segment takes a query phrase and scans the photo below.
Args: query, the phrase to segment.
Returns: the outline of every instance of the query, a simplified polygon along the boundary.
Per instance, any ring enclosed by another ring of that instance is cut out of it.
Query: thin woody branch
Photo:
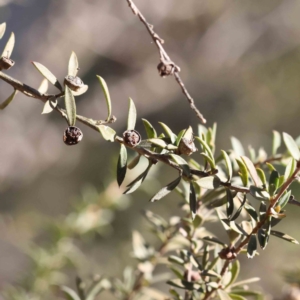
[[[164,40],[160,38],[158,34],[153,30],[153,25],[149,24],[146,19],[143,15],[139,10],[132,0],[126,0],[134,15],[138,16],[140,20],[145,26],[150,35],[158,49],[160,54],[160,58],[161,62],[158,66],[159,74],[163,77],[170,75],[174,75],[176,81],[180,86],[182,91],[190,105],[191,109],[195,112],[200,121],[205,124],[206,120],[196,106],[194,100],[189,93],[186,88],[179,74],[180,68],[173,62],[171,60],[167,53],[163,47]]]

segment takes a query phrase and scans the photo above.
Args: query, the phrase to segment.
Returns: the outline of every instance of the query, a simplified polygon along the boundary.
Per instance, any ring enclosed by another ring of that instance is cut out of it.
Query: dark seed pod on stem
[[[65,77],[64,84],[68,86],[72,91],[79,91],[84,85],[83,81],[78,77],[76,76],[69,75]]]
[[[232,261],[230,260],[234,260],[237,256],[236,249],[233,247],[226,247],[228,248],[223,248],[219,253],[219,257],[222,259]]]
[[[7,70],[11,68],[15,63],[14,61],[7,57],[1,57],[0,60],[0,70]]]
[[[65,131],[64,133],[63,140],[66,145],[75,145],[79,143],[82,139],[83,138],[83,134],[81,130],[77,127],[73,126],[69,126]]]
[[[134,147],[138,145],[140,143],[141,139],[141,135],[135,130],[126,130],[123,134],[124,142],[128,145],[132,147]]]
[[[177,151],[179,155],[182,154],[186,155],[190,155],[198,150],[195,146],[194,142],[193,141],[193,137],[192,139],[188,139],[184,137],[183,137],[180,142]]]

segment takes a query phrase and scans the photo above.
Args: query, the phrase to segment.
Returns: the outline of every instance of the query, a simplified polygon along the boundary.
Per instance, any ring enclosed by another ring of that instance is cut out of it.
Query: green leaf
[[[223,246],[227,245],[221,241],[217,238],[212,236],[207,236],[201,239],[214,243],[219,244]]]
[[[44,105],[43,110],[41,114],[47,114],[52,112],[55,107],[56,107],[58,103],[55,97],[54,96],[52,101],[52,99],[47,100]]]
[[[219,289],[218,288],[217,292],[220,299],[221,300],[232,300],[228,294],[228,293],[223,290]]]
[[[0,26],[0,38],[1,40],[5,32],[6,28],[6,23],[1,23]]]
[[[213,154],[210,148],[206,142],[202,139],[198,137],[195,137],[196,140],[199,141],[203,149],[210,158],[213,163],[213,166],[211,166],[214,170],[215,166],[215,162]]]
[[[150,122],[145,119],[142,119],[146,132],[148,139],[156,138],[157,136],[156,130],[154,128],[151,124]]]
[[[271,232],[270,233],[275,236],[282,239],[295,244],[299,244],[299,242],[297,240],[290,236],[284,233],[277,231],[271,230]]]
[[[6,44],[6,45],[3,51],[1,56],[4,57],[10,58],[11,55],[14,47],[15,41],[15,36],[13,32],[12,32],[7,43]]]
[[[245,204],[245,209],[253,220],[257,222],[258,222],[258,216],[256,210],[249,204]]]
[[[41,83],[38,89],[38,90],[41,94],[45,94],[47,92],[48,88],[48,80],[45,78],[44,78]]]
[[[77,73],[79,69],[78,60],[76,55],[74,51],[72,51],[69,61],[68,68],[68,75],[70,75],[76,77]]]
[[[274,130],[273,131],[273,136],[272,151],[272,155],[275,156],[279,147],[280,147],[281,143],[281,137],[280,133]]]
[[[289,162],[286,167],[285,171],[284,176],[285,181],[291,177],[291,176],[294,172],[296,168],[296,163],[295,159],[291,158]]]
[[[266,186],[266,178],[265,174],[263,170],[259,168],[256,168],[257,174],[262,182],[263,185]]]
[[[225,162],[225,164],[227,171],[228,177],[228,181],[230,181],[232,177],[233,172],[232,168],[232,164],[230,159],[227,153],[223,150],[221,150],[221,153],[223,158]]]
[[[152,138],[148,140],[150,142],[156,146],[157,146],[163,149],[167,147],[168,144],[162,139],[156,138]]]
[[[278,204],[282,210],[285,207],[289,200],[291,195],[291,190],[287,192],[279,199]]]
[[[122,143],[121,145],[120,152],[117,165],[117,182],[120,187],[126,175],[127,167],[127,152],[126,148]]]
[[[231,142],[233,150],[237,156],[244,156],[245,154],[244,148],[243,147],[241,143],[237,138],[233,137],[231,137]]]
[[[232,221],[236,220],[239,216],[242,210],[242,209],[244,206],[246,202],[246,194],[244,194],[244,197],[242,202],[240,206],[234,215],[230,220]]]
[[[233,293],[229,293],[230,298],[233,300],[246,300],[248,299],[244,297]]]
[[[170,154],[170,156],[174,162],[178,164],[182,169],[184,174],[189,177],[190,175],[190,169],[187,162],[180,156],[175,154]]]
[[[255,282],[259,281],[261,279],[257,277],[252,277],[254,278],[250,278],[245,280],[239,281],[233,284],[231,287],[242,286]]]
[[[177,136],[175,144],[177,146],[179,146],[180,142],[186,131],[186,129],[182,130],[181,130]]]
[[[111,283],[107,280],[109,279],[102,279],[98,281],[87,294],[85,298],[85,300],[95,300],[97,295],[102,291],[106,289],[110,289],[111,287]]]
[[[68,122],[69,126],[74,126],[76,122],[76,106],[75,99],[69,87],[67,86],[65,86],[65,105]]]
[[[231,278],[229,282],[226,286],[226,287],[230,287],[236,280],[237,279],[240,272],[240,264],[238,260],[235,260],[232,264],[232,266],[230,270],[231,276]]]
[[[171,255],[168,257],[168,261],[171,262],[181,265],[184,265],[185,263],[185,261],[181,258],[177,256],[173,255]]]
[[[288,151],[295,160],[298,161],[300,158],[300,152],[297,144],[293,138],[288,134],[287,133],[283,133],[283,139],[286,146],[288,150]]]
[[[238,163],[240,171],[239,174],[243,183],[244,186],[247,186],[248,184],[248,173],[246,165],[244,163],[240,158],[236,158],[236,162]]]
[[[256,199],[261,201],[265,201],[270,199],[270,196],[268,192],[261,188],[259,188],[255,186],[250,186],[250,194]]]
[[[177,136],[172,131],[167,125],[161,122],[157,122],[161,125],[165,132],[168,138],[169,137],[171,139],[171,143],[174,144],[176,141]]]
[[[46,68],[46,67],[41,64],[37,62],[32,62],[32,63],[35,67],[47,80],[61,91],[63,91],[63,89],[57,78],[53,75],[51,71]]]
[[[130,183],[127,185],[128,189],[122,194],[128,194],[134,192],[142,183],[145,179],[152,165],[153,164],[149,162],[149,164],[145,171],[142,173],[135,179]]]
[[[108,141],[114,142],[114,141],[116,134],[116,133],[112,128],[105,125],[100,125],[98,126],[97,126],[99,131],[104,139]]]
[[[258,230],[258,232],[257,236],[260,246],[263,250],[265,249],[268,243],[271,229],[271,221],[272,217],[269,217],[269,218],[263,226],[263,227]]]
[[[60,286],[61,291],[62,291],[69,300],[81,300],[80,298],[74,290],[66,286]]]
[[[190,195],[189,199],[190,209],[192,214],[192,218],[194,221],[195,217],[195,216],[197,212],[197,199],[194,187],[192,181],[190,184]]]
[[[180,182],[182,177],[180,176],[166,186],[164,187],[150,199],[150,202],[154,202],[159,200],[164,197],[177,187],[177,186]]]
[[[137,156],[133,158],[131,162],[127,165],[127,168],[130,169],[130,170],[135,168],[138,164],[140,160],[141,155],[140,157],[139,153]]]
[[[257,244],[256,235],[252,234],[248,243],[247,250],[247,257],[249,258],[253,258],[255,255],[257,247]]]
[[[137,114],[135,105],[132,99],[130,97],[129,100],[129,106],[128,115],[127,126],[127,130],[134,130],[135,127]]]
[[[208,177],[204,177],[197,180],[196,183],[201,187],[207,189],[215,189],[219,187],[221,182],[219,178],[220,177],[214,176],[206,176]]]
[[[261,186],[262,184],[262,183],[258,175],[254,165],[251,160],[247,157],[245,156],[241,156],[241,158],[246,166],[251,177],[256,187],[257,186]]]
[[[199,154],[205,158],[205,159],[209,164],[211,168],[211,169],[215,169],[215,164],[214,160],[211,159],[206,153],[203,152]]]
[[[234,205],[233,198],[234,198],[232,192],[228,189],[226,189],[227,201],[226,206],[227,218],[230,219],[231,219],[232,214],[234,209]]]
[[[2,103],[0,105],[0,110],[2,110],[8,106],[13,100],[16,94],[17,94],[17,90],[14,90],[12,94]]]
[[[101,76],[97,75],[97,77],[102,88],[106,101],[108,112],[107,121],[111,119],[112,108],[110,94],[107,85],[105,81]],[[135,119],[133,125],[134,128],[135,124]],[[131,119],[133,116],[130,117]],[[133,121],[134,120],[130,121],[133,122]],[[132,101],[131,98],[130,100]],[[129,119],[129,115],[128,117]],[[133,127],[132,129],[134,129]],[[136,112],[135,113],[136,115]]]

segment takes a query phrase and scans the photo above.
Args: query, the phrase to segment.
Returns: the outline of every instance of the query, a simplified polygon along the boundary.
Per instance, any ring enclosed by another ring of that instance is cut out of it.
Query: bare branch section
[[[134,15],[138,16],[140,20],[145,26],[150,35],[158,49],[160,54],[160,61],[158,68],[159,74],[163,77],[171,75],[174,75],[176,81],[180,86],[182,91],[190,105],[191,109],[195,112],[200,121],[205,124],[206,120],[199,110],[197,108],[193,99],[186,88],[179,74],[180,68],[173,62],[171,60],[167,53],[163,47],[164,40],[160,38],[158,34],[153,30],[153,25],[149,24],[143,15],[139,10],[132,0],[126,0]]]

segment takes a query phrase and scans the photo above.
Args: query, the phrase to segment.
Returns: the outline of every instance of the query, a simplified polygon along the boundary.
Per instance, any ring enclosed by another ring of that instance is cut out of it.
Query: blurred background
[[[59,223],[77,207],[94,197],[107,211],[97,211],[97,220],[101,219],[106,230],[100,231],[91,240],[77,242],[80,253],[90,259],[77,268],[82,275],[97,273],[117,276],[130,261],[131,231],[136,228],[143,232],[147,225],[140,212],[145,208],[168,216],[179,213],[179,198],[173,195],[156,204],[150,204],[147,199],[163,184],[168,183],[173,171],[163,169],[158,178],[154,171],[146,186],[130,196],[123,196],[114,181],[115,169],[119,147],[113,143],[104,142],[99,134],[78,123],[84,134],[83,141],[75,147],[67,147],[61,139],[67,124],[58,114],[41,115],[42,103],[19,94],[14,102],[0,115],[0,289],[25,284],[23,279],[30,273],[35,259],[26,249],[32,244],[47,244],[50,238],[42,233],[46,222]],[[295,137],[299,136],[300,86],[300,2],[296,0],[237,1],[231,0],[154,0],[148,1],[134,1],[157,32],[165,41],[165,48],[173,61],[181,67],[181,76],[198,107],[208,121],[209,126],[218,122],[217,150],[230,148],[230,136],[237,136],[245,145],[251,145],[256,149],[262,145],[269,152],[271,148],[272,130],[285,131]],[[11,58],[16,61],[16,66],[7,72],[11,76],[37,89],[43,79],[30,62],[37,61],[46,66],[62,81],[67,72],[68,60],[72,51],[77,52],[80,68],[79,75],[89,87],[88,92],[77,98],[77,113],[96,119],[105,119],[107,111],[104,98],[95,75],[104,77],[111,92],[113,113],[119,119],[112,126],[120,136],[125,129],[129,96],[135,101],[138,113],[137,129],[144,134],[141,118],[145,118],[155,125],[161,120],[177,132],[191,125],[196,129],[198,122],[173,78],[160,79],[156,67],[160,60],[157,50],[144,27],[132,13],[125,0],[0,0],[0,23],[7,22],[7,31],[0,43],[3,48],[12,30],[16,36],[16,45]],[[259,276],[263,279],[259,284],[271,297],[279,294],[284,284],[280,272],[299,263],[300,247],[272,239],[267,249],[254,261],[245,259],[242,277]],[[279,229],[300,240],[298,209],[289,209],[288,214],[293,217],[282,222]],[[0,99],[5,99],[12,91],[10,86],[0,81]],[[92,219],[88,215],[77,224],[85,224]],[[66,283],[74,281],[75,275],[71,271]],[[131,172],[128,176],[132,179],[137,173]],[[51,86],[49,92],[56,90]]]

